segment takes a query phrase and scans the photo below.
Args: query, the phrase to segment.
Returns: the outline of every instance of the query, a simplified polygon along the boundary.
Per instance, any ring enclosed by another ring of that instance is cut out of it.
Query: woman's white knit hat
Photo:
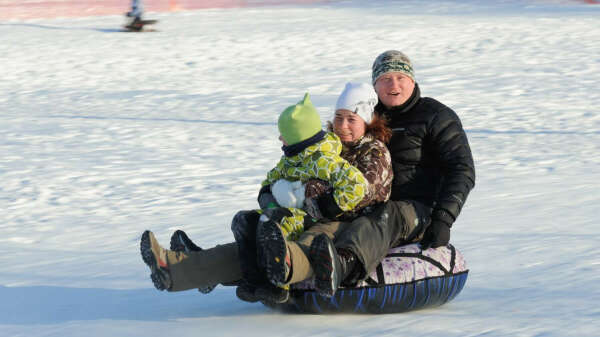
[[[364,83],[358,83],[348,82],[340,95],[335,106],[335,111],[342,109],[348,110],[353,112],[360,116],[367,124],[371,121],[375,106],[378,102],[378,98],[372,85]]]

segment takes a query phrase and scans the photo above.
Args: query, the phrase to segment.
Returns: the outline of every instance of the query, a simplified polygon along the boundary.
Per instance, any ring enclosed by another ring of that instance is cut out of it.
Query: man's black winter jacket
[[[432,208],[432,221],[441,221],[451,226],[459,214],[466,199],[475,182],[475,172],[473,160],[467,138],[459,118],[453,110],[432,98],[420,97],[419,87],[415,84],[415,90],[407,102],[401,106],[388,109],[380,103],[376,107],[376,113],[385,116],[394,134],[388,146],[392,158],[394,177],[391,200],[416,200]]]

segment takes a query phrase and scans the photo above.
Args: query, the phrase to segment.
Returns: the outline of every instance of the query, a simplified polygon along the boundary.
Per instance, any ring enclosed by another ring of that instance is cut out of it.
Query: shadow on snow
[[[206,295],[201,294],[194,290],[175,293],[160,292],[154,289],[139,289],[125,290],[90,288],[75,288],[44,286],[18,287],[8,287],[0,286],[0,324],[30,325],[35,324],[54,324],[70,321],[103,320],[123,320],[156,321],[184,318],[194,318],[220,316],[234,316],[260,314],[270,310],[261,304],[250,304],[239,301],[230,289],[216,289],[213,293]]]

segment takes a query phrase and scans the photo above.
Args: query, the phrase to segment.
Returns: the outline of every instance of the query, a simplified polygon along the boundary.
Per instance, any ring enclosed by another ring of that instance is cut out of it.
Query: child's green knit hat
[[[293,145],[308,139],[316,135],[322,128],[320,117],[317,112],[311,101],[308,93],[307,92],[302,100],[294,105],[288,107],[280,114],[278,121],[278,127],[280,134],[288,145]]]

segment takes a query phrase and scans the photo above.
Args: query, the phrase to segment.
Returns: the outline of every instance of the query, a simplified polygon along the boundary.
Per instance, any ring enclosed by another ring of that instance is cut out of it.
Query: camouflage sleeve
[[[326,181],[318,179],[310,179],[306,182],[305,189],[305,198],[314,198],[319,196],[331,190],[331,188],[330,184]]]
[[[354,165],[361,171],[368,182],[368,187],[365,196],[356,208],[359,209],[375,203],[387,201],[390,197],[393,178],[393,174],[391,156],[385,145],[379,141],[375,141],[371,145],[367,152],[358,157]]]

